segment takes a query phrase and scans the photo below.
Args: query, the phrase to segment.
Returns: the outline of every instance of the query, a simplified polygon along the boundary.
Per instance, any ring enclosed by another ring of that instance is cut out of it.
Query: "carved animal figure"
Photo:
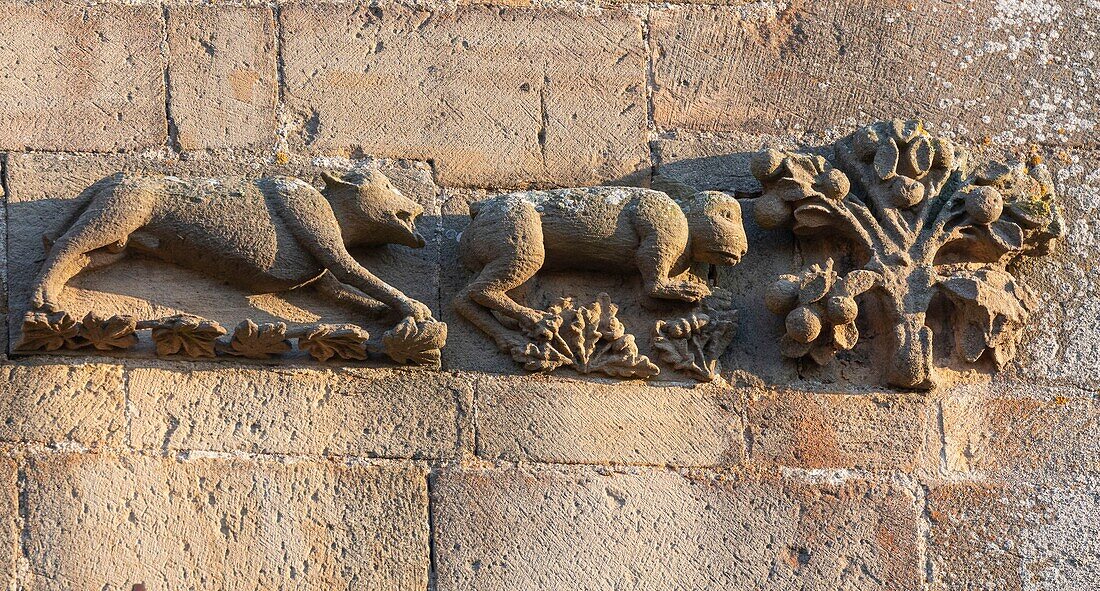
[[[285,291],[313,283],[330,298],[376,313],[384,306],[420,321],[431,317],[430,309],[371,274],[348,253],[347,246],[394,243],[420,249],[426,243],[413,224],[423,210],[418,204],[402,195],[382,173],[354,171],[338,177],[324,172],[325,188],[322,192],[300,179],[283,176],[257,179],[185,179],[169,176],[140,176],[120,173],[97,181],[81,195],[89,201],[69,228],[52,243],[34,287],[32,306],[52,312],[59,311],[59,296],[66,282],[83,269],[111,264],[131,249],[198,271],[258,293]]]
[[[515,324],[534,338],[550,338],[555,320],[550,314],[517,303],[507,292],[523,284],[542,268],[641,273],[646,295],[657,299],[697,302],[710,293],[702,282],[680,277],[694,263],[735,265],[748,249],[739,204],[734,198],[717,191],[700,192],[679,203],[663,192],[629,187],[593,187],[505,194],[471,205],[471,222],[461,235],[460,248],[465,265],[480,273],[453,301],[460,313],[493,338],[505,352],[520,344],[512,333],[496,319]]]

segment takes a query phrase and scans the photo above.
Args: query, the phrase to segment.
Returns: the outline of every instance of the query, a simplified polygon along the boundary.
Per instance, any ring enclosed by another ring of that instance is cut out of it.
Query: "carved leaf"
[[[1021,331],[1029,312],[1027,301],[1029,296],[1008,273],[996,269],[988,268],[973,272],[963,271],[941,281],[940,285],[955,304],[956,316],[954,324],[956,347],[963,359],[972,363],[978,360],[988,350],[994,362],[999,368],[1014,357]]]
[[[833,214],[824,206],[812,204],[805,204],[798,207],[794,210],[794,216],[796,221],[795,230],[807,229],[810,230],[830,226],[833,222]]]
[[[291,346],[286,336],[287,326],[283,323],[270,323],[258,324],[247,318],[235,328],[233,336],[228,346],[223,349],[228,354],[255,359],[268,359],[273,356],[280,355],[290,350]]]
[[[531,371],[549,372],[566,365],[571,365],[571,359],[557,350],[549,343],[542,343],[534,342],[512,350],[512,356],[514,360],[522,364],[526,370]]]
[[[366,347],[369,333],[360,327],[353,325],[320,325],[298,340],[299,349],[307,352],[317,361],[324,362],[335,357],[347,360],[365,360],[369,356]]]
[[[70,316],[65,312],[48,313],[42,312],[28,312],[24,317],[22,328],[22,336],[15,348],[21,351],[54,351],[62,348],[75,349],[81,347],[78,338],[80,331],[80,325]]]
[[[108,318],[104,318],[90,311],[84,318],[81,324],[80,338],[83,343],[93,347],[98,350],[119,350],[131,348],[139,342],[135,333],[136,329],[136,320],[133,316],[119,315],[114,315]]]
[[[403,364],[434,365],[440,362],[442,346],[445,344],[447,336],[447,325],[442,322],[431,320],[417,323],[414,318],[406,317],[397,326],[383,334],[382,341],[383,350],[392,360]]]
[[[659,321],[654,325],[653,344],[661,360],[672,365],[675,369],[691,374],[704,381],[710,381],[718,377],[719,358],[725,351],[735,336],[737,311],[732,309],[731,295],[724,290],[716,289],[715,295],[704,300],[702,304],[702,312],[697,312],[686,317],[667,322]]]
[[[837,290],[837,295],[842,295],[853,298],[869,290],[882,281],[882,276],[876,272],[864,269],[859,269],[850,272],[838,281]]]
[[[156,346],[157,354],[162,356],[180,354],[193,358],[208,357],[215,357],[215,345],[218,338],[226,334],[226,330],[216,322],[189,315],[178,315],[153,321],[152,338]]]

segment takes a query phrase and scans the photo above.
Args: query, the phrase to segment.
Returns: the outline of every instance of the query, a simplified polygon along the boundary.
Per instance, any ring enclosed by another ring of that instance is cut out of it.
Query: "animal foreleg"
[[[391,311],[391,307],[368,296],[359,290],[349,285],[343,283],[330,273],[326,272],[314,284],[323,296],[337,303],[356,308],[372,316],[381,316]]]

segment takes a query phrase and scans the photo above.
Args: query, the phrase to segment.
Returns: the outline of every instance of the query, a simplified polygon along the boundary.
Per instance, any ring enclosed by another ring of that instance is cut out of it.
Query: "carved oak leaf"
[[[315,360],[324,362],[334,357],[347,360],[365,360],[368,356],[366,345],[370,334],[360,327],[353,325],[320,325],[297,340],[299,349],[308,352]]]
[[[150,321],[152,338],[156,346],[157,354],[163,356],[179,354],[194,358],[216,357],[215,346],[218,338],[224,335],[228,332],[216,322],[189,315],[177,315],[171,317]]]
[[[653,344],[663,361],[672,364],[675,369],[688,373],[704,381],[712,381],[718,377],[719,359],[732,341],[736,331],[737,311],[732,309],[732,300],[726,290],[716,289],[714,295],[704,299],[701,305],[701,310],[686,317],[667,322],[658,320],[654,329]]]
[[[640,354],[633,336],[625,333],[625,328],[617,318],[618,307],[611,302],[609,294],[603,293],[591,305],[578,307],[571,298],[562,298],[548,308],[548,318],[539,324],[552,334],[546,339],[537,338],[512,349],[512,357],[531,371],[550,371],[569,364],[580,373],[603,373],[609,376],[647,378],[657,375],[659,369],[645,356]]]
[[[78,340],[80,325],[70,316],[65,312],[48,313],[44,312],[28,312],[24,317],[22,328],[22,337],[15,347],[18,351],[54,351],[62,348],[75,349],[80,347]]]
[[[1000,368],[1014,357],[1023,326],[1030,311],[1030,294],[1007,273],[996,269],[987,268],[974,271],[960,271],[952,276],[942,279],[939,284],[955,305],[954,327],[956,348],[967,362],[973,363],[988,351],[996,367]]]
[[[98,350],[110,350],[127,349],[137,344],[138,339],[135,333],[137,324],[135,317],[124,315],[114,315],[106,319],[93,312],[89,312],[84,318],[81,324],[80,337],[82,344],[90,345]]]
[[[406,317],[392,329],[384,333],[382,339],[383,350],[390,358],[399,363],[406,364],[430,365],[439,364],[441,357],[441,348],[445,343],[447,335],[447,325],[441,321],[430,320],[418,323],[413,317]]]
[[[291,350],[291,345],[286,336],[287,330],[286,324],[281,322],[257,324],[250,319],[246,319],[235,328],[232,339],[227,346],[222,349],[227,354],[254,359],[268,359]]]

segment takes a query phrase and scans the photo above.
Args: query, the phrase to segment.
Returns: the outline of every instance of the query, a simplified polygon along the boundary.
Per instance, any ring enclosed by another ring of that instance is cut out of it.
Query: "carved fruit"
[[[854,321],[858,313],[858,307],[856,302],[853,298],[844,296],[834,296],[829,298],[826,304],[826,316],[830,323],[835,325],[846,324]]]
[[[978,186],[966,197],[965,206],[967,212],[974,221],[979,224],[988,224],[999,218],[1003,210],[1003,197],[995,188],[988,186]]]
[[[767,149],[754,155],[750,161],[750,172],[757,178],[762,180],[770,177],[774,175],[781,165],[784,157],[782,153],[773,149]]]
[[[768,193],[756,199],[753,206],[754,217],[761,227],[768,229],[772,229],[777,228],[786,224],[791,220],[793,214],[790,206],[785,202],[771,193]]]
[[[889,180],[895,176],[900,154],[898,146],[892,138],[888,138],[886,142],[877,149],[873,162],[873,166],[876,173],[881,180]]]
[[[879,138],[877,133],[871,127],[866,127],[856,132],[853,136],[855,151],[858,157],[864,160],[871,159],[875,154],[878,147]]]
[[[931,169],[934,155],[932,143],[928,137],[919,137],[911,143],[906,150],[902,162],[904,165],[904,174],[916,178],[924,177]]]
[[[782,278],[770,285],[765,295],[765,303],[768,310],[777,315],[783,315],[788,313],[798,305],[800,286],[799,281]]]
[[[821,176],[817,183],[819,191],[827,198],[837,200],[842,198],[847,195],[850,189],[850,184],[849,180],[845,174],[838,169],[832,169]]]
[[[925,192],[925,188],[923,184],[910,178],[902,176],[897,176],[891,181],[891,185],[889,193],[890,197],[891,205],[899,209],[906,209],[915,205],[923,200]]]
[[[803,343],[808,343],[819,337],[822,327],[821,319],[817,313],[805,306],[799,306],[787,315],[785,323],[788,335],[795,341]]]

